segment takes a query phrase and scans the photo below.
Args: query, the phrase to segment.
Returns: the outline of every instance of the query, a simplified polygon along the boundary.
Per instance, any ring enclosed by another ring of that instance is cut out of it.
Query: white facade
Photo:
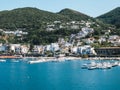
[[[51,47],[51,51],[55,50],[54,51],[60,50],[58,43],[52,43],[50,49]]]
[[[73,29],[79,29],[79,25],[71,25],[70,28]]]
[[[14,34],[16,32],[12,31],[4,31],[5,34]]]
[[[46,45],[46,51],[50,51],[51,49],[50,48],[51,46],[50,45]]]
[[[25,54],[28,53],[29,49],[27,46],[21,46],[21,53]]]
[[[91,33],[94,32],[93,28],[84,27],[83,29],[82,27],[82,30],[83,32],[89,34],[87,33]]]
[[[80,51],[78,52],[83,55],[86,54],[92,55],[90,54],[95,55],[96,55],[96,53],[94,49],[94,47],[93,49],[90,45],[86,45],[84,46],[80,46],[78,51]]]
[[[20,48],[21,45],[19,44],[10,44],[10,50],[14,52],[16,52],[16,48]]]
[[[71,51],[74,53],[77,53],[78,51],[78,47],[72,47]]]

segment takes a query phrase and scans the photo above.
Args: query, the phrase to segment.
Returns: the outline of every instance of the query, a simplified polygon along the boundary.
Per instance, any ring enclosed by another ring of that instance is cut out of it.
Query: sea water
[[[19,60],[19,62],[14,62],[10,59],[7,59],[6,62],[0,62],[0,90],[120,90],[120,67],[118,66],[111,69],[105,70],[93,70],[81,69],[81,65],[88,62],[87,60],[79,60],[60,62],[49,62],[33,64],[29,64],[25,61]]]

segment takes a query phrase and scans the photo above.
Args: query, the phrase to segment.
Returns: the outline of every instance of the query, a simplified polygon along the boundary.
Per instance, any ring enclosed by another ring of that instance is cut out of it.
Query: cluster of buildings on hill
[[[46,27],[44,28],[48,31],[51,31],[60,29],[64,28],[71,29],[81,29],[78,33],[74,34],[71,34],[69,40],[66,41],[64,38],[59,38],[58,42],[49,44],[50,45],[34,45],[32,46],[28,44],[29,45],[13,44],[0,44],[0,52],[1,54],[5,53],[18,54],[37,54],[42,55],[53,56],[55,54],[60,55],[58,54],[72,55],[76,56],[77,55],[81,55],[79,56],[86,55],[90,56],[103,55],[114,55],[112,54],[120,55],[120,36],[116,35],[110,35],[110,30],[106,31],[104,35],[98,37],[97,39],[91,35],[94,33],[94,29],[90,26],[96,23],[89,21],[85,21],[81,20],[83,21],[74,21],[63,23],[60,21],[55,21],[51,23],[47,23]],[[22,30],[10,31],[5,31],[1,29],[0,30],[0,31],[7,35],[12,34],[17,36],[21,36],[26,35],[29,33],[27,32],[23,32]],[[100,47],[96,49],[93,44],[97,44],[96,43],[101,45],[105,43],[105,42],[109,43],[109,47],[101,48]],[[100,26],[96,24],[98,27]],[[89,37],[86,36],[90,35],[89,36]],[[112,47],[112,49],[109,48]],[[116,48],[117,46],[117,50]]]
[[[11,35],[20,36],[27,35],[28,33],[29,32],[25,32],[22,30],[18,30],[20,29],[14,30],[16,31],[6,30],[0,29],[0,33],[1,32],[7,35]]]
[[[77,42],[75,41],[76,37],[78,39],[79,34],[82,33],[83,33],[80,38],[82,37],[84,33],[82,31],[74,35],[71,35],[70,39],[71,40],[67,41],[66,42],[64,38],[59,38],[58,42],[49,44],[50,45],[34,45],[32,46],[28,44],[29,45],[13,44],[0,44],[0,53],[3,54],[9,53],[12,54],[22,54],[22,55],[26,54],[30,54],[39,55],[37,54],[44,56],[50,56],[64,54],[64,55],[81,56],[85,55],[90,56],[101,56],[118,55],[119,57],[120,53],[120,36],[115,36],[117,35],[111,36],[110,35],[108,39],[107,37],[107,40],[113,44],[113,46],[116,46],[117,44],[117,47],[112,47],[97,48],[97,49],[91,46],[91,43],[95,43],[95,39],[93,38],[90,39],[86,38],[86,40],[82,39],[77,40]],[[106,38],[105,38],[101,36],[102,38],[103,39],[99,38],[98,41],[103,42],[105,41],[103,40],[106,40]],[[83,44],[83,42],[84,41],[88,44]],[[93,30],[94,29],[91,29],[91,33]],[[83,31],[85,29],[84,27]],[[116,42],[118,43],[115,43]]]
[[[64,22],[64,23],[60,21],[56,21],[49,23],[48,22],[45,28],[46,31],[52,31],[62,29],[77,29],[75,30],[80,29],[83,27],[89,27],[94,24],[95,26],[95,23],[98,27],[99,25],[94,22],[93,22],[89,20],[87,21],[82,20],[80,21],[76,21]]]

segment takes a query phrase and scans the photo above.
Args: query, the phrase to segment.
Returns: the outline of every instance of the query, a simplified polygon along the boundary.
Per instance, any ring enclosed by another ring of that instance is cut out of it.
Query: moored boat
[[[95,66],[91,66],[87,68],[89,69],[87,70],[93,70],[98,68]]]
[[[36,60],[28,61],[29,65],[30,64],[38,63],[45,62],[47,61],[44,59],[38,59],[40,60]]]
[[[2,59],[0,59],[0,62],[6,62],[6,60]]]
[[[88,67],[88,65],[86,64],[84,64],[80,67],[83,69],[87,69]]]

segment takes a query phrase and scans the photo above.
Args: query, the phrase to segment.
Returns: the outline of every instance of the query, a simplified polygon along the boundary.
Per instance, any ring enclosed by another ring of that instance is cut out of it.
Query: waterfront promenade
[[[63,58],[64,59],[70,59],[79,60],[77,59],[84,60],[114,60],[112,59],[116,60],[120,60],[120,57],[90,57],[86,58],[78,57],[70,57],[72,56],[64,57],[58,57],[60,58],[52,57],[29,57],[15,56],[7,56],[3,55],[5,56],[0,56],[0,58],[4,59],[8,58],[12,58],[10,59],[14,58],[18,59],[16,58],[33,58],[42,59],[40,58],[47,60],[51,60]]]
[[[30,62],[35,63],[50,62],[54,62],[58,61],[58,62],[70,60],[120,60],[120,57],[90,57],[86,58],[78,57],[69,57],[71,56],[65,57],[58,57],[60,58],[52,57],[28,57],[16,56],[12,55],[14,56],[0,56],[0,59],[23,59],[24,60],[26,58],[33,58],[31,59],[33,60],[28,62],[32,63]]]
[[[94,57],[90,58],[92,57],[88,58],[74,57],[58,57],[60,58],[52,57],[23,57],[26,58],[32,58],[32,60],[31,61],[27,61],[31,64],[36,63],[49,62],[60,62],[67,61],[80,60],[84,60],[82,61],[87,60],[120,60],[120,57]]]

